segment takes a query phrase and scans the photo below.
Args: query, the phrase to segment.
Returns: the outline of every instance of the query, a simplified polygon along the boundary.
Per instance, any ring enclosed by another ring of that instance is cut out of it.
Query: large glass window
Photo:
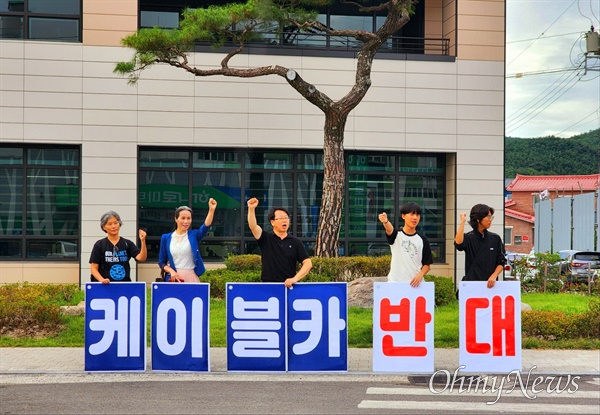
[[[80,192],[80,149],[73,147],[40,147],[3,146],[0,158],[0,258],[17,260],[28,259],[61,260],[77,260],[79,256],[80,218],[79,210]]]
[[[139,152],[139,222],[141,227],[148,228],[149,257],[157,257],[161,234],[174,230],[173,216],[175,208],[185,204],[193,208],[194,227],[199,227],[206,217],[208,198],[216,198],[218,205],[211,231],[200,246],[201,253],[207,261],[222,261],[228,254],[257,253],[259,248],[248,227],[246,201],[251,197],[258,197],[259,203],[256,214],[259,225],[268,231],[272,231],[267,219],[269,208],[283,206],[290,211],[290,233],[303,241],[309,253],[313,255],[321,204],[323,181],[323,153],[319,152],[232,149],[228,150],[200,149],[144,148]],[[385,212],[398,228],[403,225],[399,212],[402,205],[410,200],[421,205],[423,212],[418,230],[422,231],[430,241],[436,262],[444,262],[445,160],[444,155],[372,153],[346,151],[345,162],[347,173],[339,251],[341,255],[378,255],[389,254],[384,230],[378,220],[378,213]]]
[[[65,42],[81,42],[81,0],[0,0],[0,38],[7,39],[26,39]]]
[[[327,48],[339,50],[357,49],[362,45],[353,38],[341,36],[335,37],[326,35],[324,31],[313,29],[301,32],[294,24],[289,26],[281,28],[283,33],[279,34],[279,27],[263,28],[263,33],[255,40],[263,46],[272,46],[298,48]],[[196,8],[234,3],[234,0],[140,0],[140,28],[158,27],[168,29],[178,28],[182,12],[186,8]],[[385,11],[366,13],[360,12],[355,4],[334,0],[328,6],[317,7],[318,13],[317,20],[325,26],[335,30],[362,30],[372,32],[380,28],[385,20]],[[421,0],[415,5],[416,13],[412,15],[410,21],[382,46],[381,52],[424,54],[425,0]],[[373,0],[360,1],[360,5],[373,6],[379,3]],[[443,39],[436,39],[437,44]]]

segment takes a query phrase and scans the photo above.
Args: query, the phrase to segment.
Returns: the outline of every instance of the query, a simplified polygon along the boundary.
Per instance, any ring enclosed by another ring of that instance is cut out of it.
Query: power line
[[[505,123],[509,123],[512,122],[511,119],[521,117],[523,113],[522,111],[527,109],[529,107],[535,105],[536,101],[543,99],[549,90],[551,91],[555,90],[554,86],[558,83],[566,76],[568,77],[568,74],[564,73],[559,77],[550,85],[532,99],[510,115],[506,117]]]
[[[530,47],[540,38],[544,35],[546,31],[550,29],[568,10],[577,0],[574,0],[558,17],[558,18],[553,21],[548,28],[547,28],[520,53],[509,63],[505,66],[507,67],[509,66],[517,59]]]
[[[592,0],[590,0],[590,7],[591,13],[594,18],[600,22],[600,20],[594,13],[594,11],[592,5]]]
[[[584,121],[586,119],[595,114],[595,113],[600,111],[600,107],[598,107],[598,108],[588,115],[579,121],[572,125],[568,127],[562,131],[554,135],[558,136],[568,130]]]
[[[529,118],[523,120],[517,125],[513,127],[508,127],[511,129],[506,133],[511,133],[519,128],[536,117],[540,114],[560,98],[574,86],[578,83],[579,79],[575,77],[575,81],[567,87],[561,88],[562,92],[561,94],[555,97],[556,93],[541,104],[543,105],[551,99],[553,99],[549,103],[542,108],[534,110],[538,112],[532,114]]]
[[[508,125],[508,127],[516,122],[520,122],[519,118],[525,118],[531,110],[535,111],[538,104],[552,94],[555,94],[561,91],[569,81],[569,77],[572,73],[565,72],[539,94],[508,117],[505,121]],[[524,109],[526,113],[521,112]]]
[[[528,121],[531,117],[532,114],[537,115],[543,111],[547,107],[543,107],[546,103],[560,93],[566,88],[570,89],[577,81],[577,79],[570,85],[569,85],[574,79],[565,78],[558,87],[543,96],[539,96],[531,103],[530,107],[525,109],[523,113],[517,115],[515,119],[506,123],[508,129],[518,128],[524,121]]]
[[[588,19],[589,20],[591,25],[594,25],[594,22],[587,16],[582,13],[581,10],[579,0],[578,2],[578,10],[581,16]]]
[[[569,72],[578,69],[580,69],[576,67],[569,67],[571,68],[566,68],[552,69],[536,71],[527,72],[523,72],[507,75],[506,74],[505,78],[520,78],[526,76],[539,75],[543,75],[564,72]]]
[[[556,37],[569,36],[575,34],[579,34],[582,32],[571,32],[569,33],[562,34],[547,36],[545,36],[542,40],[548,39]],[[539,39],[539,37],[537,38],[526,39],[507,42],[506,41],[507,46],[508,44],[519,43],[529,41],[534,41]]]

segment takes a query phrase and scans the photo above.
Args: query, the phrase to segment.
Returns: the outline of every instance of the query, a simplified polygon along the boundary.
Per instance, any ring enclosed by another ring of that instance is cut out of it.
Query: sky
[[[600,55],[588,59],[588,68],[595,65],[595,70],[584,70],[584,53],[586,49],[585,33],[589,31],[592,24],[597,34],[600,27],[600,0],[506,0],[506,109],[505,134],[512,137],[531,138],[553,135],[557,137],[565,138],[600,128]]]

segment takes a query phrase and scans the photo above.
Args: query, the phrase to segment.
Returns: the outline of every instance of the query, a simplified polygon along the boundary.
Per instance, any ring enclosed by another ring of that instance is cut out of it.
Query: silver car
[[[567,279],[568,282],[582,282],[587,283],[588,281],[593,281],[597,280],[600,273],[600,252],[586,251],[580,251],[575,253],[571,256],[570,269],[570,273]]]

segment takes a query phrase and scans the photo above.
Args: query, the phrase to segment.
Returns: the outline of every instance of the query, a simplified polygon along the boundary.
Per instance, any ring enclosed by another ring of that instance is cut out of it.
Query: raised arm
[[[145,262],[147,258],[147,251],[146,238],[147,234],[144,230],[140,229],[139,229],[138,233],[141,245],[140,248],[140,252],[135,258],[136,261],[141,262]]]
[[[466,221],[466,213],[462,212],[464,213],[460,213],[460,221],[458,229],[454,239],[455,243],[459,245],[463,243],[464,239],[464,229]]]
[[[384,212],[378,215],[378,220],[382,223],[386,233],[386,235],[391,235],[394,229],[394,228],[393,224],[388,220],[387,213]]]
[[[205,226],[211,226],[212,223],[214,218],[214,213],[216,209],[217,205],[216,199],[210,198],[208,202],[209,211],[208,212],[204,222]]]
[[[257,198],[252,198],[247,201],[248,213],[248,225],[255,239],[259,239],[262,233],[262,229],[257,223],[256,217],[255,210],[259,203]]]

